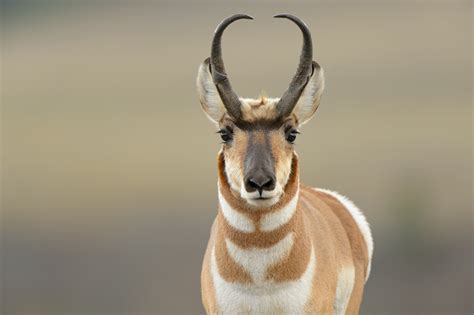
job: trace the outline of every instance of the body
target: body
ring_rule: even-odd
[[[316,113],[324,87],[323,69],[312,58],[311,37],[306,25],[296,17],[286,14],[277,16],[292,20],[302,30],[304,42],[299,66],[290,86],[281,98],[244,99],[237,96],[233,91],[224,69],[220,48],[220,38],[225,27],[237,19],[251,19],[245,15],[234,15],[223,21],[215,31],[211,56],[203,62],[199,70],[197,83],[202,109],[219,129],[223,144],[218,156],[218,212],[212,227],[201,273],[202,300],[207,314],[358,314],[363,295],[364,285],[369,275],[373,248],[372,236],[365,217],[351,201],[335,192],[312,188],[301,183],[298,157],[294,149],[294,142],[301,126]]]

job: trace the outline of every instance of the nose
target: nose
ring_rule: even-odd
[[[272,191],[275,187],[275,179],[274,175],[268,174],[261,172],[256,173],[258,174],[254,174],[245,178],[245,187],[246,191],[250,193],[251,192],[258,191],[261,197],[263,190]]]

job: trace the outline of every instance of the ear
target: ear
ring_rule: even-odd
[[[317,62],[313,61],[312,64],[313,68],[313,72],[301,94],[301,95],[292,113],[296,116],[299,126],[307,122],[312,118],[316,111],[320,103],[320,101],[324,88],[324,74],[322,68]]]
[[[210,120],[217,124],[219,122],[226,112],[226,110],[220,97],[219,93],[215,84],[214,84],[210,70],[210,58],[206,58],[200,66],[198,71],[197,82],[197,89],[201,106],[203,110],[207,116]]]

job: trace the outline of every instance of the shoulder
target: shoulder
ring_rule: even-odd
[[[373,239],[369,224],[366,218],[363,213],[350,199],[343,195],[335,191],[324,189],[319,188],[305,187],[305,189],[310,190],[318,195],[318,197],[322,199],[327,203],[334,203],[334,201],[343,206],[344,209],[351,215],[362,235],[366,244],[368,257],[367,278],[370,273],[370,267],[373,251]]]

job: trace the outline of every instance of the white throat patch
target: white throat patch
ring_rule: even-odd
[[[265,232],[269,232],[278,228],[290,221],[296,211],[298,201],[299,193],[298,189],[295,194],[289,202],[284,206],[280,209],[274,212],[267,214],[261,219],[260,223],[260,227],[261,231]]]
[[[265,282],[266,274],[268,268],[274,265],[286,257],[287,257],[291,250],[294,243],[294,238],[293,233],[288,233],[285,237],[273,246],[266,248],[255,248],[245,249],[241,248],[228,239],[225,240],[227,248],[229,254],[236,263],[243,267],[244,270],[250,274],[255,284],[261,284]]]
[[[250,233],[255,232],[255,225],[252,220],[245,215],[232,208],[225,199],[221,192],[219,186],[218,191],[218,195],[220,206],[222,210],[223,215],[227,222],[235,229],[243,232]]]
[[[277,283],[273,281],[267,281],[261,284],[243,284],[227,282],[220,276],[216,260],[215,249],[212,250],[211,257],[211,274],[215,288],[216,300],[219,314],[253,314],[257,315],[266,314],[305,314],[305,307],[309,300],[311,295],[313,279],[316,265],[316,258],[313,246],[311,246],[311,252],[309,262],[305,271],[299,279],[292,281],[288,281]]]

